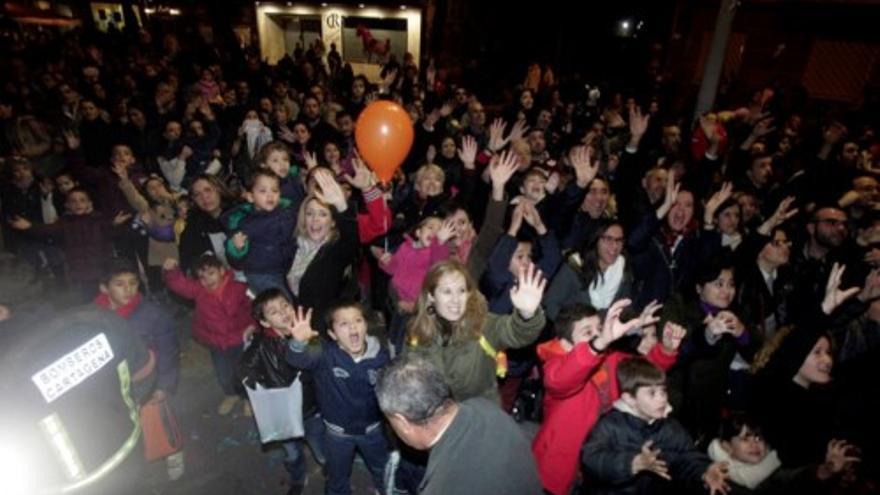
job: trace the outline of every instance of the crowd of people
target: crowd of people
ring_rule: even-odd
[[[301,493],[306,482],[306,455],[324,467],[326,494],[349,494],[353,461],[358,451],[380,493],[867,493],[877,489],[876,365],[880,339],[880,226],[877,156],[880,152],[870,114],[823,111],[790,97],[790,87],[768,87],[690,122],[685,113],[675,113],[664,91],[577,87],[534,64],[511,102],[500,102],[433,63],[390,59],[376,83],[354,73],[335,48],[316,42],[269,66],[254,53],[143,31],[136,40],[79,35],[7,40],[8,66],[0,95],[3,244],[70,299],[117,313],[145,341],[155,359],[156,386],[140,400],[161,401],[174,394],[179,380],[179,334],[173,313],[183,303],[192,308],[192,337],[209,350],[218,385],[218,415],[251,410],[242,386],[283,387],[301,381],[304,438],[282,440],[291,493]],[[390,183],[380,183],[358,154],[354,132],[360,111],[377,99],[395,100],[411,115],[416,136],[411,152]],[[511,418],[541,423],[531,448]],[[184,475],[185,447],[166,460],[172,480]],[[18,301],[6,300],[2,317],[16,314]]]

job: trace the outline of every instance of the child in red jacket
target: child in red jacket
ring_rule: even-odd
[[[237,382],[235,370],[243,349],[244,335],[256,327],[250,313],[250,301],[246,295],[247,285],[234,280],[230,271],[212,254],[204,254],[194,263],[193,272],[199,280],[188,279],[179,268],[177,260],[167,259],[163,265],[163,274],[167,287],[181,297],[196,301],[192,324],[192,332],[194,339],[206,346],[210,351],[215,375],[226,396],[217,409],[219,415],[227,415],[240,400],[240,386]],[[245,407],[246,415],[248,410],[246,403]]]
[[[601,414],[609,410],[620,395],[616,374],[617,365],[631,355],[608,347],[626,333],[651,325],[659,319],[653,315],[661,306],[653,303],[647,306],[640,317],[624,323],[620,321],[621,312],[631,303],[627,298],[611,305],[603,324],[596,309],[588,305],[579,303],[563,308],[556,320],[557,338],[538,346],[537,353],[543,363],[545,395],[544,402],[544,421],[532,445],[542,483],[546,491],[555,495],[567,495],[577,477],[580,449]],[[678,347],[687,330],[668,322],[663,330],[662,343],[656,343],[646,351],[646,358],[665,370],[675,363]]]

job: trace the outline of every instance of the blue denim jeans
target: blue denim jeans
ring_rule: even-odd
[[[241,384],[236,377],[236,370],[238,363],[243,351],[243,345],[244,344],[226,349],[222,349],[213,347],[209,347],[211,357],[216,380],[226,395],[240,395],[244,392]]]
[[[327,478],[325,488],[325,495],[351,495],[350,477],[356,449],[360,452],[370,473],[377,491],[384,493],[384,471],[389,455],[383,429],[381,425],[364,434],[358,435],[351,435],[334,431],[329,428],[325,430],[325,438]]]
[[[284,462],[285,468],[290,474],[292,484],[301,484],[306,481],[307,465],[304,453],[303,445],[308,444],[314,459],[318,464],[323,466],[326,462],[324,450],[324,440],[325,428],[321,415],[317,413],[303,419],[304,439],[295,439],[284,441],[281,445],[287,455]]]
[[[268,289],[275,288],[282,290],[289,299],[291,296],[284,274],[270,274],[249,272],[245,271],[245,276],[249,287],[255,296]]]

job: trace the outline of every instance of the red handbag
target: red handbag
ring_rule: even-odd
[[[182,439],[177,421],[167,400],[154,400],[142,405],[140,412],[140,417],[144,440],[144,454],[147,461],[151,461],[166,457],[180,450],[182,446]]]

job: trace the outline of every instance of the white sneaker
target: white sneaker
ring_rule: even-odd
[[[185,472],[184,451],[180,451],[166,457],[167,474],[170,481],[175,481],[182,477]]]

